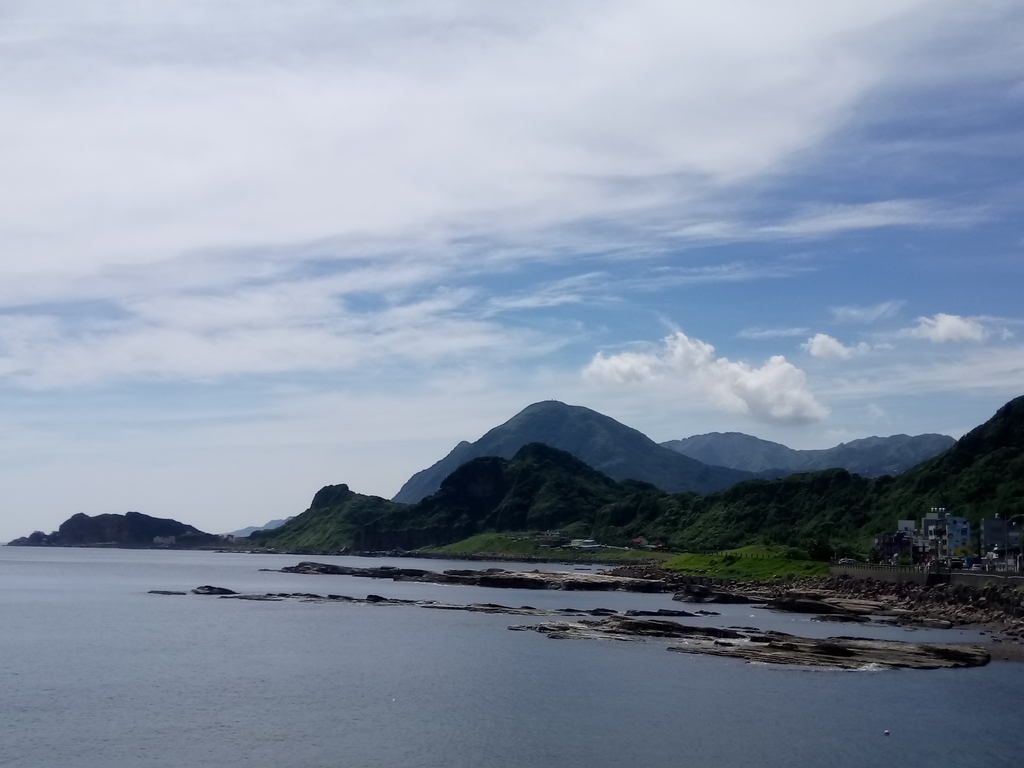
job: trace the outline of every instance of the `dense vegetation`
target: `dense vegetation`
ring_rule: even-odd
[[[318,493],[309,510],[279,529],[254,535],[253,539],[270,547],[314,551],[351,549],[364,550],[443,546],[487,532],[559,530],[569,536],[593,538],[610,545],[624,545],[640,535],[677,551],[723,550],[759,543],[798,547],[817,560],[827,555],[835,544],[861,545],[874,534],[894,528],[897,518],[920,518],[930,507],[943,506],[977,521],[998,512],[1006,517],[1024,514],[1024,396],[1007,404],[989,421],[962,438],[951,449],[896,478],[865,479],[841,469],[794,475],[778,480],[751,480],[703,497],[694,493],[666,494],[651,485],[634,481],[617,482],[563,451],[540,444],[525,445],[511,460],[486,456],[466,463],[446,478],[437,493],[416,504],[404,505],[353,493],[345,486],[329,486]]]

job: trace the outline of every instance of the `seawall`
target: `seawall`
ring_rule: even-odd
[[[844,575],[859,579],[870,579],[889,583],[910,582],[920,586],[929,586],[940,583],[963,584],[967,586],[980,587],[990,584],[1024,587],[1024,574],[1011,573],[960,571],[926,572],[910,567],[889,566],[866,564],[856,565],[830,565],[830,576]]]

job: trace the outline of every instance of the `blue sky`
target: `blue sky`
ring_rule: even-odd
[[[711,431],[742,431],[798,447],[822,447],[873,434],[941,432],[960,436],[1024,389],[1024,221],[1024,12],[1014,3],[872,2],[567,2],[558,4],[249,2],[0,3],[0,488],[0,540],[55,527],[72,513],[142,511],[221,531],[300,512],[321,485],[345,481],[357,491],[391,496],[408,476],[537,400],[553,398],[593,407],[663,440]]]

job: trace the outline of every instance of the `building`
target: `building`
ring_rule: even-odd
[[[902,557],[913,558],[914,538],[913,531],[899,530],[895,533],[883,534],[875,537],[875,548],[882,560],[887,561],[892,561]]]
[[[996,517],[983,519],[981,523],[981,552],[985,553],[995,550],[1002,552],[1004,550],[1020,550],[1021,528],[1017,523],[1010,524],[1004,519],[997,515]]]
[[[927,543],[927,550],[933,557],[941,558],[967,554],[970,549],[970,523],[967,518],[954,516],[943,508],[934,508],[922,519],[920,529]]]

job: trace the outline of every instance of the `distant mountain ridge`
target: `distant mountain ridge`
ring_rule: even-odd
[[[510,459],[523,447],[531,443],[541,443],[566,452],[615,480],[636,480],[649,483],[666,492],[693,491],[704,494],[725,488],[756,475],[741,470],[709,465],[659,445],[642,433],[598,412],[579,406],[572,406],[553,400],[532,404],[505,423],[492,429],[474,443],[462,441],[445,457],[430,467],[413,475],[393,498],[395,502],[409,504],[418,502],[437,491],[446,477],[468,461],[485,456],[493,456]]]
[[[870,437],[839,444],[831,449],[811,450],[799,450],[741,433],[720,433],[716,432],[660,443],[665,447],[708,464],[759,473],[781,470],[789,473],[818,471],[827,469],[840,468],[865,477],[900,474],[952,447],[956,442],[952,437],[938,434],[926,434],[911,436],[903,434],[886,437]]]
[[[249,526],[229,533],[225,535],[237,538],[244,538],[249,536],[256,531],[265,530],[273,530],[283,525],[294,517],[292,516],[282,519],[274,519],[261,526]]]

